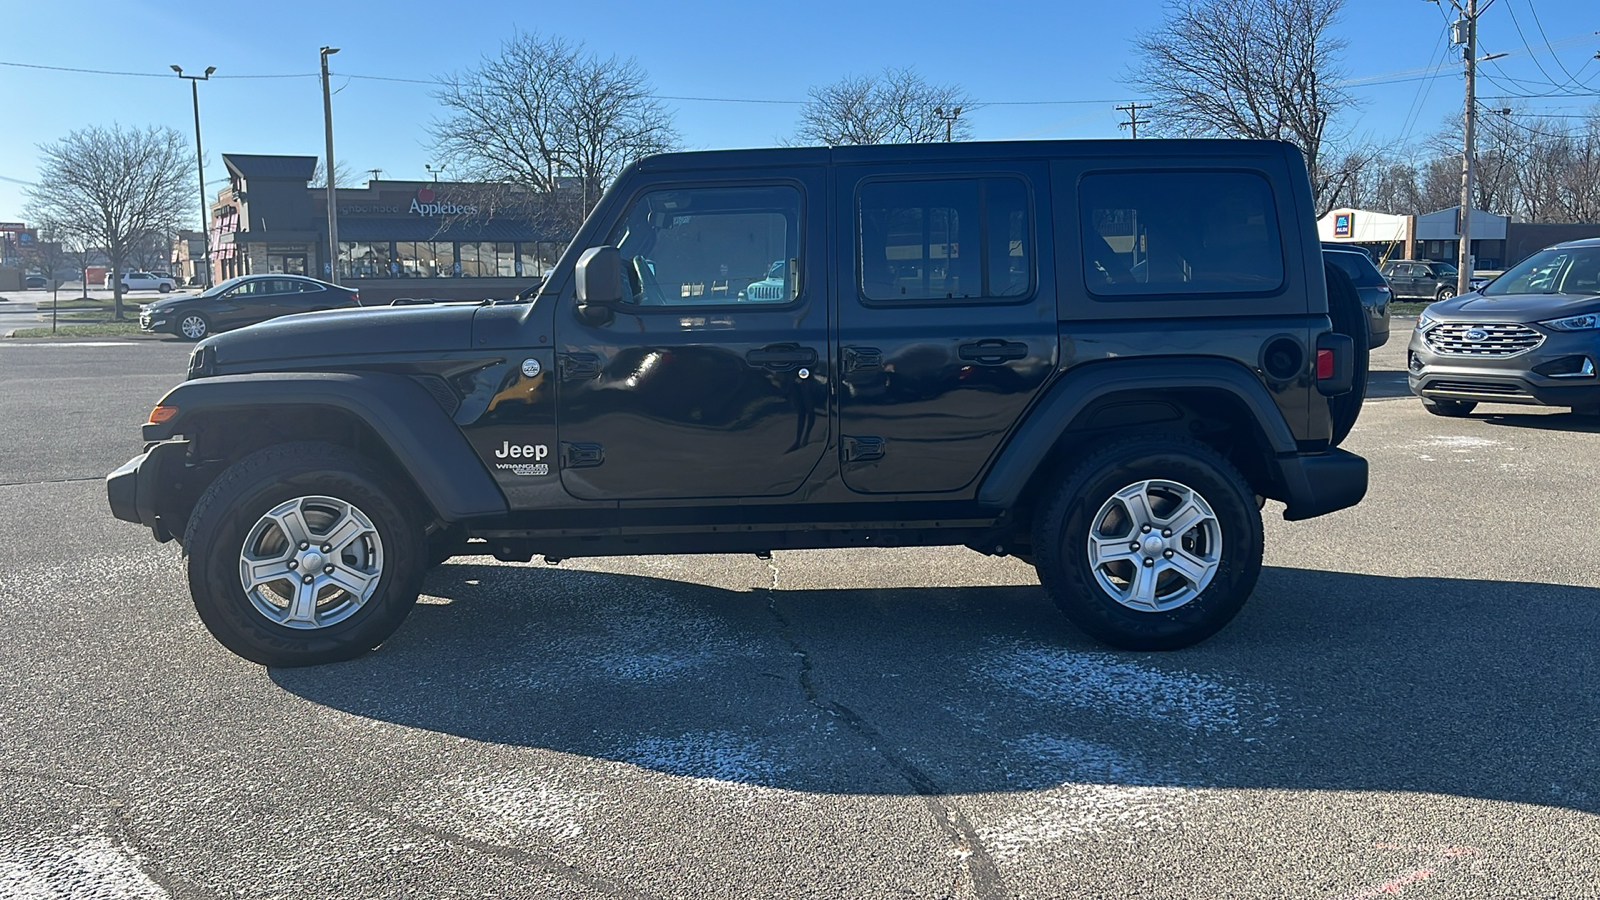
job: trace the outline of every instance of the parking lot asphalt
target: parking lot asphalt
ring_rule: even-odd
[[[207,635],[189,603],[180,549],[109,517],[101,477],[139,449],[137,424],[182,371],[188,345],[167,342],[0,344],[0,593],[6,633],[0,657],[0,897],[1146,897],[1600,897],[1600,775],[1594,462],[1600,422],[1556,410],[1485,406],[1470,420],[1431,418],[1403,389],[1404,322],[1391,345],[1376,352],[1372,399],[1346,446],[1372,461],[1372,489],[1360,507],[1293,524],[1267,505],[1267,569],[1239,620],[1202,646],[1166,655],[1111,652],[1073,631],[1044,598],[1027,565],[947,548],[567,561],[558,567],[460,559],[430,574],[421,604],[391,642],[361,661],[302,670],[265,669],[232,657]]]

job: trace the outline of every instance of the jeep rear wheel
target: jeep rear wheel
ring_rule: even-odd
[[[1144,436],[1113,443],[1096,452],[1056,482],[1034,524],[1033,545],[1039,577],[1050,597],[1074,625],[1102,642],[1127,650],[1168,650],[1190,646],[1214,634],[1233,619],[1253,589],[1260,571],[1263,537],[1254,494],[1237,470],[1210,446],[1182,437]]]
[[[268,447],[236,463],[223,472],[198,501],[185,533],[190,589],[199,616],[218,641],[241,657],[266,665],[297,666],[334,662],[358,657],[388,638],[406,617],[416,600],[427,561],[427,543],[404,489],[353,452],[331,444],[305,442]]]

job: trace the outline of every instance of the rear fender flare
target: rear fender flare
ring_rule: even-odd
[[[1209,357],[1168,357],[1156,359],[1097,362],[1085,365],[1060,377],[1028,415],[983,481],[976,499],[985,508],[1009,509],[1017,503],[1030,479],[1048,459],[1061,438],[1086,409],[1105,397],[1121,393],[1172,390],[1221,390],[1237,398],[1260,426],[1275,457],[1297,452],[1296,440],[1268,390],[1254,372],[1237,362]]]

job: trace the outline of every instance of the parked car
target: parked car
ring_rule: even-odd
[[[155,290],[165,293],[175,290],[176,284],[174,279],[169,276],[160,276],[147,272],[130,272],[121,274],[121,282],[124,291],[145,290]],[[110,289],[114,284],[114,276],[108,273],[103,283],[103,288]]]
[[[1390,318],[1389,303],[1393,299],[1390,286],[1366,252],[1353,248],[1336,247],[1323,243],[1323,259],[1335,265],[1351,279],[1365,311],[1368,328],[1369,348],[1381,347],[1388,341],[1390,334]]]
[[[49,280],[45,275],[29,274],[24,277],[24,285],[26,289],[43,289],[49,287]]]
[[[1479,291],[1430,305],[1419,318],[1408,348],[1409,386],[1430,413],[1453,417],[1469,415],[1480,401],[1569,407],[1583,412],[1600,413],[1600,265],[1600,237],[1560,244],[1538,252],[1510,269]]]
[[[1344,275],[1321,257],[1303,153],[1288,142],[1146,140],[822,147],[663,154],[634,163],[606,191],[541,289],[528,302],[416,304],[296,316],[209,338],[194,348],[186,381],[164,395],[141,434],[147,448],[106,480],[113,515],[183,543],[188,586],[201,621],[228,649],[265,665],[311,665],[355,657],[386,641],[414,607],[426,569],[454,555],[492,554],[502,560],[652,553],[749,553],[837,547],[961,545],[1033,564],[1050,599],[1089,636],[1128,650],[1174,649],[1202,641],[1232,620],[1254,588],[1264,553],[1260,497],[1285,500],[1284,517],[1304,520],[1356,504],[1367,490],[1366,460],[1338,448],[1357,410],[1332,402],[1359,392],[1363,312]]]
[[[1389,260],[1382,268],[1382,274],[1388,281],[1395,299],[1418,299],[1434,301],[1447,299],[1456,296],[1459,274],[1457,267],[1447,262],[1416,260]],[[1473,274],[1468,282],[1474,291],[1488,283],[1491,279]]]
[[[358,291],[303,276],[271,274],[243,276],[227,280],[197,295],[180,295],[159,300],[141,307],[140,324],[143,331],[171,333],[192,340],[200,340],[216,332],[257,323],[288,314],[360,306]]]

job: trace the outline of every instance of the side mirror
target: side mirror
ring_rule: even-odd
[[[592,325],[608,325],[615,315],[610,305],[621,302],[625,296],[622,281],[622,258],[618,248],[608,245],[588,249],[581,254],[575,266],[575,283],[576,311],[581,320]]]

